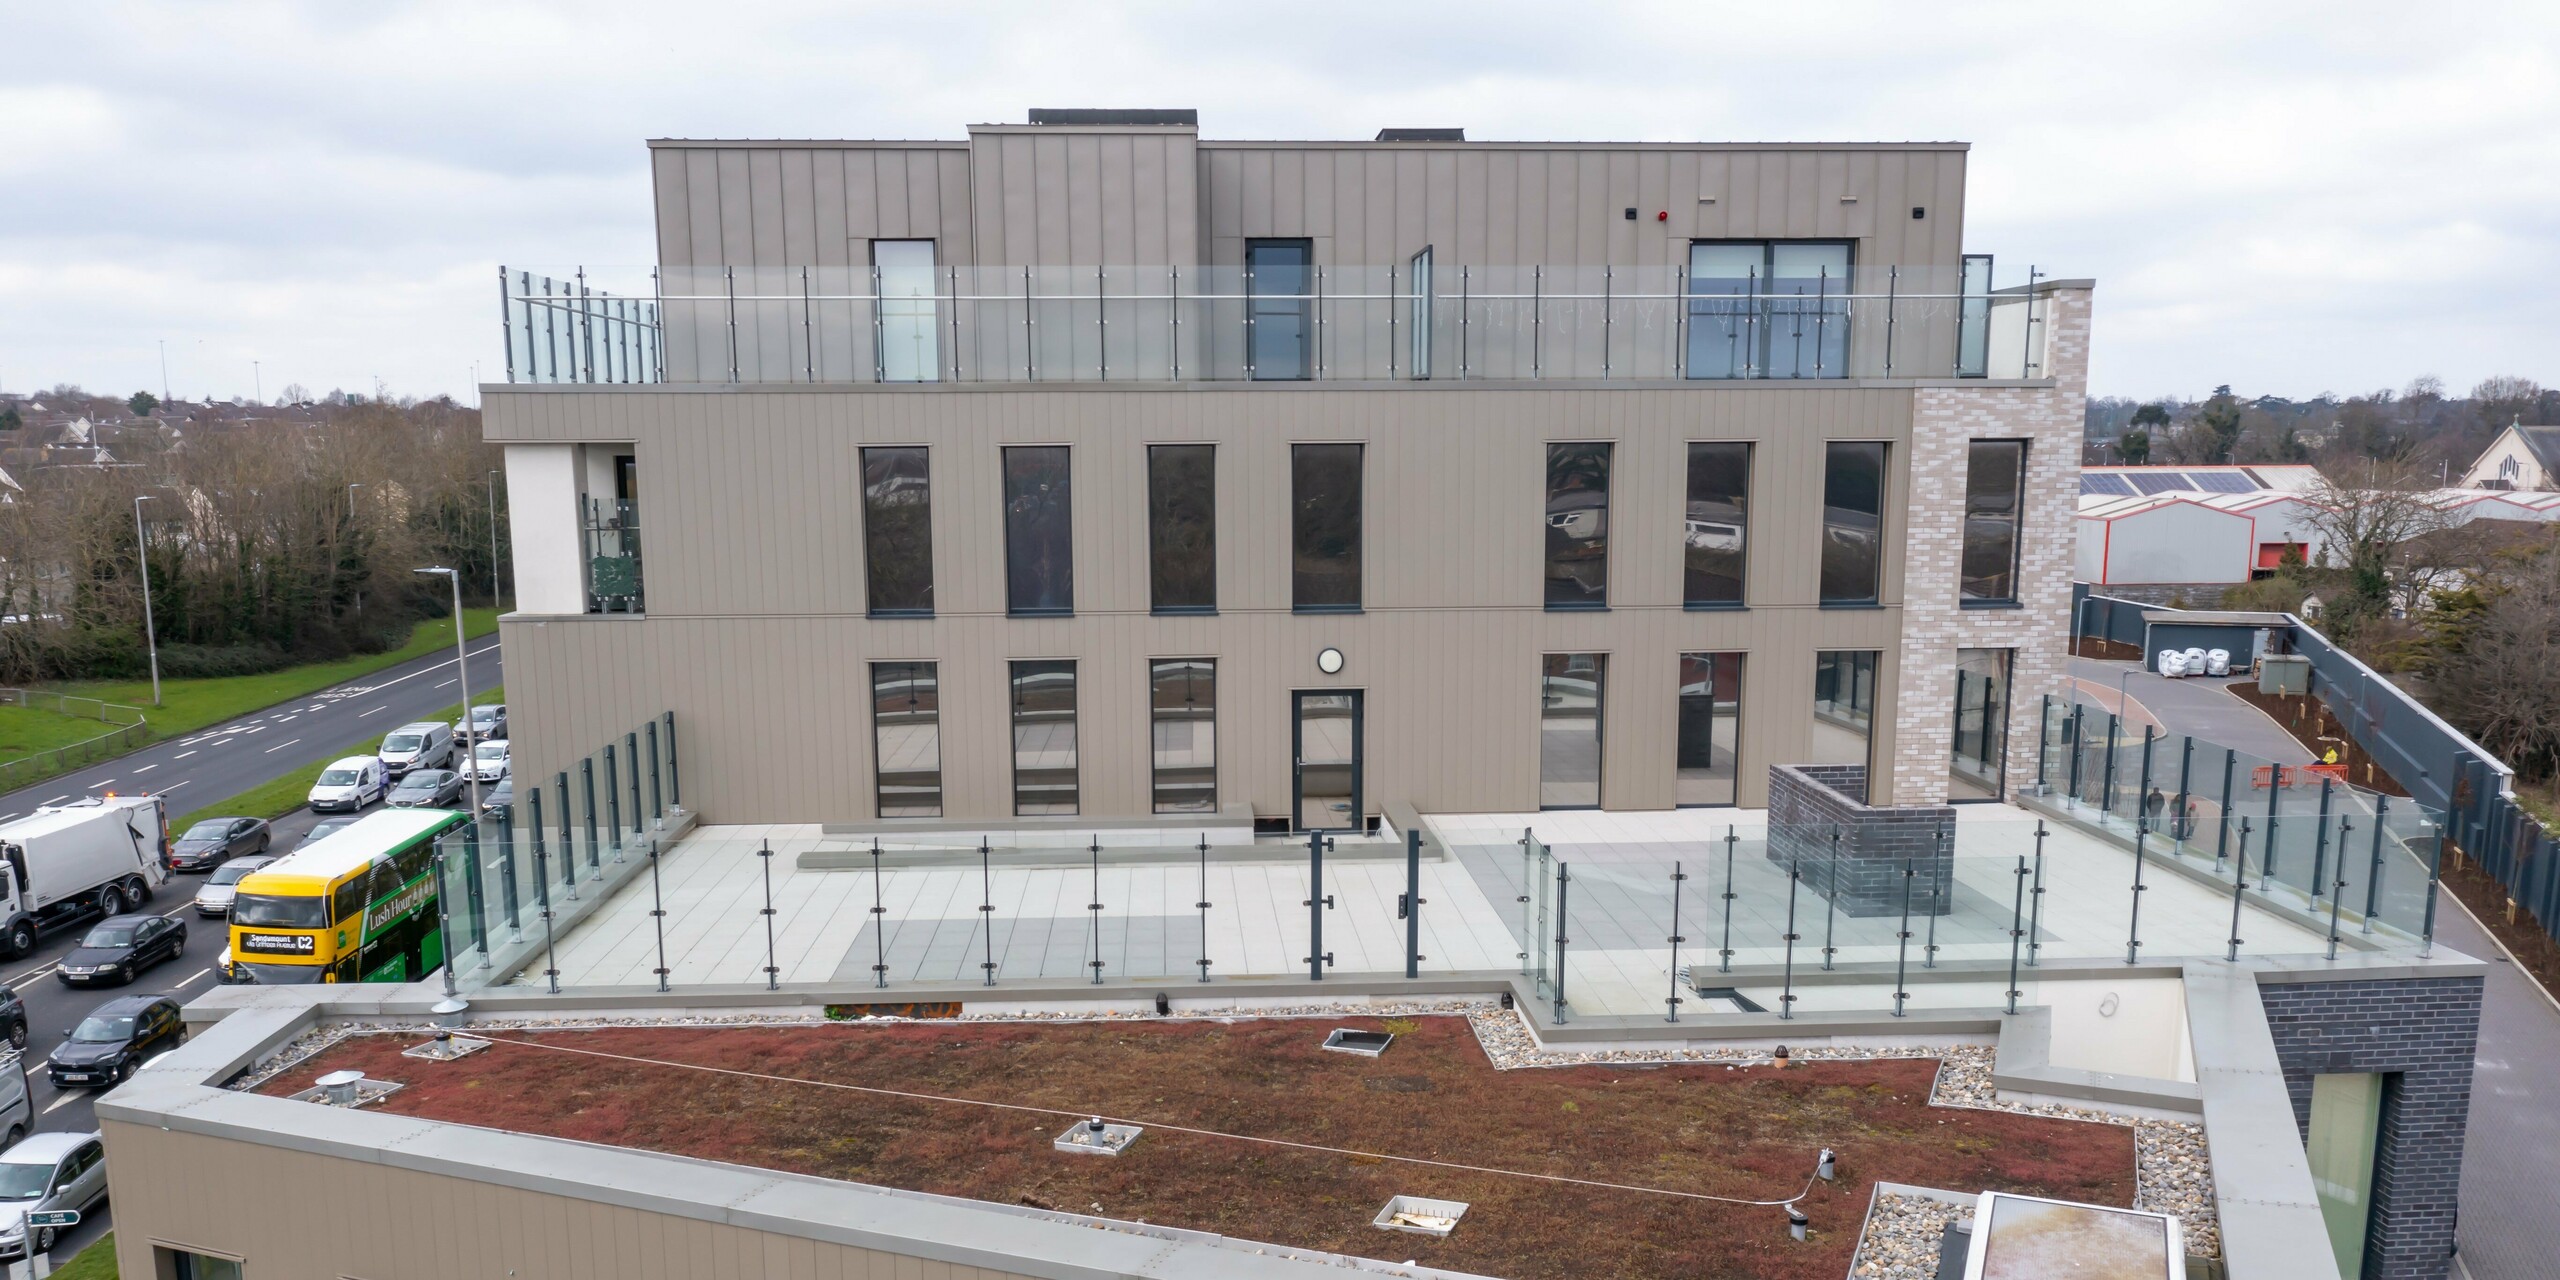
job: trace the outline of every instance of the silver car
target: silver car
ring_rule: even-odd
[[[31,1243],[36,1252],[50,1251],[60,1230],[54,1227],[36,1228],[31,1242],[24,1220],[28,1212],[70,1210],[88,1212],[106,1197],[107,1185],[101,1136],[97,1133],[50,1132],[34,1134],[0,1154],[0,1260],[26,1257]]]
[[[277,860],[268,856],[254,856],[234,859],[218,867],[202,884],[194,900],[195,909],[204,917],[226,917],[238,890],[238,884],[248,874]]]

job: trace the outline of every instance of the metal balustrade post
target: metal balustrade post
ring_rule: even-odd
[[[876,988],[886,988],[888,968],[885,959],[886,910],[884,896],[882,868],[882,852],[879,840],[876,836],[870,844],[874,875],[874,905],[868,912],[872,918],[872,930],[875,940],[875,963],[872,967]]]
[[[2421,959],[2431,957],[2440,886],[2444,839],[2442,830],[2438,829],[2430,839],[2431,854],[2422,925]],[[2422,819],[2422,826],[2432,827],[2437,824]]]
[[[1470,268],[1462,263],[1461,270],[1460,320],[1460,362],[1458,370],[1459,380],[1464,381],[1470,376],[1471,368],[1470,322],[1471,316],[1471,289]]]
[[[2189,784],[2194,742],[2192,737],[2182,735],[2177,789],[2170,811],[2173,851],[2181,851],[2190,833],[2187,812],[2189,800]]]
[[[2115,778],[2118,732],[2120,725],[2120,718],[2118,713],[2106,713],[2106,738],[2102,760],[2099,803],[2100,819],[2102,824],[2106,813],[2112,809],[2113,785]]]
[[[1900,922],[1897,938],[1897,957],[1893,1017],[1905,1017],[1905,1004],[1907,1000],[1907,964],[1908,942],[1914,936],[1909,927],[1909,915],[1916,874],[1916,869],[1906,855],[1903,869],[1904,877]]]
[[[1310,981],[1323,981],[1324,967],[1334,962],[1332,955],[1325,950],[1323,939],[1323,912],[1333,906],[1333,899],[1323,891],[1323,855],[1333,844],[1332,839],[1319,832],[1309,834],[1309,896],[1304,905],[1310,910],[1311,953],[1307,958]]]
[[[2274,879],[2274,873],[2278,853],[2279,807],[2285,780],[2285,766],[2271,761],[2269,777],[2269,800],[2262,847],[2260,891],[2264,893],[2269,891]]]
[[[1026,381],[1037,381],[1035,300],[1032,268],[1026,264],[1023,269],[1024,324]]]
[[[769,839],[760,843],[759,856],[764,902],[761,912],[765,928],[768,956],[764,971],[767,977],[768,991],[778,990],[778,961],[776,953],[775,922],[776,910],[773,904],[771,877],[772,851]]]
[[[2342,899],[2346,882],[2343,852],[2352,826],[2352,817],[2342,815],[2339,821],[2339,835],[2341,854],[2334,884],[2330,886],[2331,914],[2326,953],[2326,960],[2335,961],[2341,937],[2339,925]]]
[[[605,776],[604,790],[607,806],[607,824],[615,861],[620,862],[622,858],[623,835],[620,823],[620,806],[614,745],[607,743],[602,751]]]
[[[443,901],[450,884],[448,865],[448,841],[436,840],[431,847],[439,901],[436,926],[442,952],[441,963],[443,995],[450,1001],[457,997],[456,971],[459,949],[454,944],[453,932],[455,913],[445,909]]]
[[[2236,764],[2236,749],[2226,748],[2222,772],[2221,800],[2219,804],[2215,858],[2215,873],[2219,875],[2224,865],[2231,821],[2231,796]]]
[[[502,332],[505,349],[505,365],[507,381],[511,384],[516,381],[516,374],[512,302],[509,293],[507,268],[500,264],[498,270],[501,298]]]
[[[2383,876],[2384,842],[2387,829],[2387,817],[2390,796],[2377,793],[2366,896],[2361,931],[2368,935],[2372,934],[2377,910],[2380,885]]]
[[[1569,865],[1559,859],[1557,864],[1556,897],[1557,905],[1555,947],[1555,965],[1553,999],[1553,1015],[1556,1025],[1562,1025],[1568,1020],[1566,988],[1569,910]]]
[[[1090,843],[1092,895],[1088,905],[1089,917],[1089,931],[1093,958],[1087,963],[1092,972],[1091,981],[1093,985],[1101,985],[1104,965],[1100,932],[1100,917],[1103,907],[1099,886],[1099,835],[1095,832]]]
[[[1841,854],[1842,830],[1839,824],[1835,823],[1831,834],[1829,863],[1827,869],[1825,941],[1821,951],[1822,957],[1821,970],[1831,972],[1836,948],[1833,944],[1837,910],[1837,875]]]
[[[642,795],[641,759],[637,731],[626,733],[626,747],[629,777],[630,798],[635,839],[642,831],[644,822]]]
[[[662,827],[665,814],[660,776],[660,758],[657,720],[646,723],[646,736],[650,806],[649,811],[653,823]]]
[[[2051,694],[2041,695],[2038,722],[2038,739],[2035,782],[2039,791],[2048,791],[2050,787],[2049,764],[2050,735],[2053,698]],[[1888,353],[1888,377],[1889,373],[1889,357]]]
[[[1791,859],[1788,873],[1789,881],[1786,930],[1782,937],[1785,947],[1782,973],[1781,1020],[1792,1020],[1792,1004],[1798,999],[1792,992],[1792,965],[1794,945],[1799,938],[1796,928],[1797,891],[1800,880],[1800,867]]]
[[[2042,883],[2042,873],[2044,865],[2044,848],[2047,832],[2044,820],[2039,816],[2035,836],[2026,963],[2028,967],[2038,967],[2041,947],[2040,930],[2041,904],[2046,890]]]
[[[1196,962],[1199,969],[1198,982],[1205,983],[1210,982],[1209,933],[1209,911],[1212,905],[1207,895],[1207,866],[1209,845],[1203,832],[1196,847],[1199,859],[1198,876],[1198,896],[1195,907],[1200,914],[1201,935],[1200,955]]]
[[[1608,380],[1612,371],[1612,331],[1613,267],[1604,265],[1603,320],[1603,379]]]
[[[2245,865],[2251,831],[2249,820],[2244,817],[2239,820],[2239,839],[2235,856],[2230,929],[2226,958],[2226,962],[2236,962],[2243,940],[2239,932],[2247,883]]]
[[[479,824],[474,820],[463,827],[461,844],[465,861],[464,872],[467,917],[470,937],[481,954],[476,968],[488,968],[492,965],[487,927],[484,890],[484,875],[480,857]]]
[[[810,280],[808,267],[804,266],[799,270],[802,291],[803,313],[804,370],[807,381],[814,384],[817,380],[815,376],[815,348]]]
[[[1517,898],[1522,910],[1522,926],[1520,934],[1525,948],[1520,954],[1522,976],[1531,976],[1533,972],[1532,953],[1541,947],[1533,922],[1534,862],[1531,831],[1525,828],[1523,836],[1517,841],[1522,851],[1522,873],[1520,881],[1523,891]]]
[[[2328,880],[2329,840],[2329,822],[2331,810],[2334,780],[2324,775],[2321,783],[2318,812],[2315,828],[2315,863],[2310,883],[2311,901],[2315,906]],[[2340,847],[2343,856],[2344,844],[2342,836]]]
[[[2020,855],[2013,873],[2013,917],[2009,935],[2012,939],[2007,996],[2007,1014],[2014,1015],[2018,1012],[2017,1003],[2021,994],[2019,980],[2022,942],[2025,934],[2024,921],[2025,891],[2029,874],[2026,856]]]
[[[987,839],[983,836],[981,842],[982,876],[982,902],[977,909],[981,913],[984,956],[981,966],[984,977],[983,986],[995,987],[997,967],[992,952],[993,911],[991,881],[991,849]]]
[[[1400,911],[1406,922],[1406,953],[1405,976],[1409,979],[1418,978],[1419,963],[1424,958],[1419,951],[1420,909],[1424,902],[1420,894],[1420,835],[1418,826],[1405,831],[1407,884]]]
[[[2125,964],[2136,964],[2140,945],[2139,926],[2143,894],[2147,888],[2144,877],[2146,848],[2145,843],[2148,832],[2149,821],[2147,816],[2137,816],[2134,843],[2133,880],[2130,897],[2130,913]]]
[[[577,349],[580,355],[581,381],[592,384],[596,381],[594,370],[593,320],[589,302],[589,291],[582,265],[575,268],[576,294],[579,308],[577,326]]]
[[[653,905],[650,914],[653,920],[657,958],[657,965],[653,971],[657,978],[657,990],[664,993],[670,990],[669,978],[670,972],[665,956],[664,919],[667,914],[663,906],[662,886],[659,865],[659,852],[655,840],[650,840],[646,855],[650,873]]]
[[[2082,735],[2083,706],[2075,702],[2066,716],[2068,746],[2066,804],[2076,807],[2080,802],[2080,788],[2083,756]]]
[[[740,381],[740,354],[737,325],[734,266],[723,266],[724,289],[726,294],[728,355],[728,382],[733,383]]]
[[[1686,878],[1681,862],[1676,860],[1671,878],[1673,887],[1671,918],[1672,927],[1668,939],[1670,954],[1670,989],[1666,1002],[1668,1013],[1666,1021],[1676,1024],[1679,1006],[1684,1002],[1680,993],[1681,983],[1681,969],[1679,961],[1679,949],[1686,940],[1680,931],[1681,887]]]
[[[669,804],[680,809],[682,805],[679,764],[676,740],[675,720],[672,711],[661,712],[660,720],[665,740]]]
[[[1542,345],[1543,265],[1535,265],[1533,270],[1532,321],[1532,380],[1542,379]]]
[[[1893,357],[1895,333],[1896,305],[1898,290],[1898,265],[1888,266],[1888,287],[1884,353],[1884,376],[1889,379],[1893,376]],[[1958,363],[1961,364],[1961,344],[1959,342]]]
[[[1734,867],[1735,849],[1738,839],[1734,825],[1729,824],[1725,845],[1724,889],[1721,895],[1723,906],[1723,924],[1722,943],[1719,953],[1719,973],[1729,973],[1734,952],[1731,942],[1733,904],[1737,896],[1734,890]]]
[[[561,851],[560,856],[564,885],[571,901],[577,900],[575,888],[577,879],[575,832],[572,824],[573,808],[566,770],[555,773],[555,793],[559,800],[559,830]]]
[[[555,913],[550,896],[540,808],[540,792],[537,787],[528,794],[532,820],[529,828],[532,838],[532,855],[539,913],[543,926],[547,989],[549,994],[560,994],[560,988],[554,934]]]
[[[513,839],[513,822],[510,814],[502,809],[496,819],[496,833],[501,855],[499,862],[502,904],[512,941],[521,941],[523,937],[520,915],[520,897]],[[474,825],[480,821],[479,815],[474,815]]]
[[[1952,852],[1950,848],[1951,833],[1942,822],[1937,829],[1932,859],[1932,886],[1924,949],[1924,969],[1935,969],[1935,953],[1940,949],[1935,940],[1936,924],[1943,908],[1946,875],[1951,868]]]

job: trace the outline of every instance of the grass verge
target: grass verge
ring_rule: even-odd
[[[117,1280],[120,1274],[114,1248],[114,1233],[110,1231],[68,1261],[57,1266],[52,1273],[56,1280]]]
[[[324,768],[338,758],[369,753],[380,738],[370,737],[351,744],[306,767],[185,814],[174,821],[172,831],[184,831],[201,819],[219,816],[247,816],[268,819],[278,818],[303,807],[309,791]],[[473,705],[503,702],[505,689],[501,686],[473,693]],[[456,703],[422,719],[451,721],[461,718],[462,704]]]

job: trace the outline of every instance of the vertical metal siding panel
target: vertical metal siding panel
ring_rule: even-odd
[[[1111,265],[1162,266],[1175,262],[1169,255],[1172,223],[1180,221],[1168,193],[1167,171],[1174,147],[1172,138],[1148,136],[1126,141],[1127,174],[1120,198],[1127,204],[1125,241],[1112,241],[1114,251],[1122,255]],[[1151,277],[1130,279],[1129,285],[1161,293],[1162,289]]]
[[[1700,189],[1700,173],[1703,155],[1695,151],[1678,151],[1667,156],[1663,186],[1662,207],[1669,215],[1667,235],[1670,242],[1666,261],[1674,265],[1685,265],[1687,259],[1686,240],[1695,233],[1701,207],[1696,199]]]
[[[1435,244],[1447,244],[1450,250],[1448,266],[1471,265],[1479,260],[1481,245],[1465,239],[1458,171],[1458,153],[1436,149],[1421,153],[1423,184],[1419,193],[1428,239]]]
[[[744,151],[745,183],[733,191],[724,180],[724,193],[743,200],[737,207],[743,212],[744,249],[746,256],[737,261],[759,265],[779,265],[782,251],[780,205],[781,195],[779,153],[761,148]]]
[[[1204,208],[1199,189],[1202,166],[1196,135],[1186,134],[1166,138],[1167,245],[1165,262],[1186,266],[1203,261],[1206,247],[1202,242]]]
[[[1200,151],[1202,180],[1206,187],[1202,201],[1205,210],[1204,231],[1208,241],[1201,246],[1203,261],[1225,264],[1240,262],[1243,230],[1242,191],[1242,152],[1224,148],[1205,148]]]
[[[1239,164],[1238,208],[1240,216],[1239,234],[1247,238],[1273,236],[1273,152],[1256,149],[1237,153]]]
[[[1279,236],[1311,236],[1315,233],[1308,223],[1305,166],[1305,152],[1297,150],[1257,152],[1267,158],[1269,166],[1267,204],[1268,234]]]
[[[1669,165],[1665,152],[1639,152],[1631,157],[1634,164],[1634,195],[1639,211],[1639,220],[1635,225],[1637,243],[1631,259],[1644,267],[1658,266],[1667,261],[1663,245],[1669,233],[1667,223],[1656,219],[1657,213],[1668,215]],[[1649,285],[1653,289],[1659,290],[1660,285]]]
[[[812,232],[810,263],[835,267],[846,266],[851,260],[852,223],[846,200],[846,172],[848,153],[840,148],[814,152],[811,168]]]
[[[1735,162],[1730,152],[1709,152],[1700,155],[1696,194],[1698,201],[1693,235],[1703,239],[1728,238],[1731,218]],[[1711,197],[1715,203],[1703,203]]]
[[[1596,152],[1584,151],[1569,154],[1575,169],[1574,180],[1575,262],[1597,265],[1608,262],[1612,237],[1608,220],[1615,213],[1610,207],[1607,177],[1607,156]]]
[[[1456,153],[1457,169],[1451,190],[1458,217],[1458,243],[1466,248],[1466,256],[1459,260],[1478,266],[1489,266],[1501,260],[1494,256],[1491,187],[1490,157],[1486,152],[1469,150]],[[1489,289],[1493,281],[1488,277],[1486,284]]]
[[[867,268],[870,262],[869,241],[880,236],[878,177],[879,153],[868,151],[847,152],[844,159],[845,204],[847,223],[848,263]]]
[[[722,229],[723,202],[721,188],[720,155],[717,151],[685,151],[688,210],[687,222],[691,238],[690,263],[711,266],[733,261],[728,255],[728,243]]]
[[[1364,175],[1363,156],[1346,148],[1326,155],[1330,199],[1329,226],[1334,239],[1333,252],[1337,261],[1371,267],[1382,266],[1398,260],[1392,246],[1380,246],[1366,211],[1369,194]],[[1385,287],[1383,273],[1378,273],[1372,282],[1378,288]]]
[[[932,167],[939,210],[938,238],[943,242],[938,261],[944,265],[976,262],[975,212],[971,189],[971,152],[964,148],[946,148],[935,151]]]
[[[1001,162],[1003,252],[996,262],[1009,266],[1032,265],[1042,262],[1039,225],[1042,208],[1037,180],[1036,139],[1007,135],[996,139]]]
[[[779,227],[779,263],[790,266],[803,266],[818,262],[816,239],[817,198],[814,189],[814,160],[810,150],[794,148],[779,153],[780,183]]]
[[[905,172],[908,204],[906,210],[908,233],[911,238],[944,238],[946,229],[941,202],[940,152],[919,149],[901,149],[898,154]]]
[[[1487,248],[1486,261],[1492,265],[1509,266],[1540,262],[1539,256],[1526,251],[1523,235],[1524,209],[1520,198],[1522,153],[1502,150],[1486,156]]]
[[[1399,193],[1397,179],[1399,156],[1373,151],[1356,155],[1364,248],[1373,258],[1399,265],[1422,247],[1421,242],[1408,236],[1399,214]],[[1398,369],[1404,370],[1406,362],[1399,358]]]
[[[1061,221],[1060,257],[1049,260],[1055,266],[1081,268],[1104,264],[1104,223],[1106,215],[1103,171],[1103,146],[1109,139],[1092,135],[1068,135],[1056,149],[1063,172],[1064,199],[1052,216]],[[1095,291],[1079,269],[1072,282],[1072,291],[1081,294]]]
[[[1849,195],[1847,156],[1837,152],[1822,152],[1808,156],[1800,168],[1809,171],[1803,175],[1809,207],[1802,216],[1811,234],[1828,238],[1853,235],[1852,210],[1859,207],[1842,204],[1842,197]]]
[[[911,177],[903,153],[892,151],[876,152],[876,163],[873,171],[876,225],[875,238],[894,239],[912,238],[918,233],[909,216],[910,194],[908,189]]]
[[[1631,265],[1637,262],[1637,225],[1623,218],[1622,211],[1637,201],[1635,156],[1623,151],[1600,152],[1599,158],[1606,172],[1605,226],[1609,231],[1607,261],[1615,265]]]
[[[1963,246],[1965,167],[1969,158],[1965,153],[1939,153],[1934,159],[1937,194],[1928,221],[1932,229],[1927,251],[1931,262],[1952,267],[1958,265]]]
[[[686,175],[686,152],[679,149],[653,149],[650,153],[654,202],[656,213],[656,244],[660,262],[670,266],[691,263],[690,216]]]

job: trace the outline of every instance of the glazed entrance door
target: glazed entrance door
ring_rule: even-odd
[[[1352,830],[1363,826],[1362,692],[1358,691],[1297,691],[1293,695],[1294,822],[1298,830]]]

